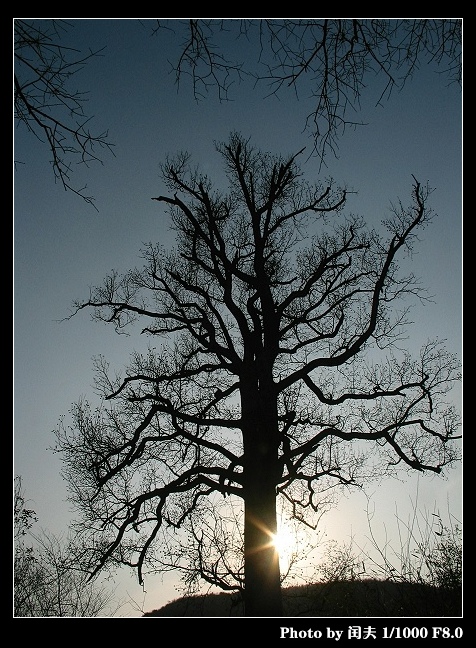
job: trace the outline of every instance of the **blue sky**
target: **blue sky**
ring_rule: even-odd
[[[60,476],[60,459],[49,449],[54,443],[53,429],[79,396],[94,399],[92,358],[100,353],[120,369],[138,343],[135,339],[115,336],[113,329],[91,321],[86,312],[66,321],[73,300],[87,297],[89,285],[97,285],[112,268],[124,271],[140,263],[139,250],[148,241],[174,244],[162,206],[150,199],[166,191],[159,178],[159,166],[167,154],[187,149],[211,176],[221,177],[220,159],[214,150],[214,141],[224,141],[234,129],[251,138],[255,146],[276,153],[293,153],[312,143],[302,128],[311,103],[305,98],[264,99],[266,88],[252,92],[250,85],[235,86],[232,101],[221,104],[213,94],[197,105],[186,82],[178,93],[167,60],[177,55],[177,41],[167,31],[155,38],[137,19],[74,19],[67,41],[85,49],[106,47],[102,56],[92,60],[73,82],[90,93],[86,113],[93,115],[92,130],[108,130],[116,156],[105,153],[103,165],[75,169],[72,178],[78,185],[87,184],[98,211],[54,182],[46,148],[20,128],[15,130],[15,159],[21,161],[14,173],[14,473],[22,476],[25,492],[39,518],[39,525],[55,533],[65,533],[72,514],[66,501],[66,488]],[[369,125],[346,132],[339,145],[339,159],[327,158],[327,168],[320,171],[317,159],[309,159],[304,168],[308,177],[331,176],[359,192],[349,196],[347,211],[361,214],[373,226],[387,216],[390,202],[410,203],[412,176],[435,187],[430,202],[436,214],[433,224],[424,231],[410,267],[434,296],[434,303],[418,306],[413,313],[415,323],[409,330],[408,348],[419,348],[429,336],[447,340],[447,348],[460,355],[462,340],[462,113],[460,89],[424,66],[410,82],[381,107],[374,107],[379,88],[371,78],[361,117]],[[429,475],[385,484],[372,497],[379,525],[391,530],[396,510],[404,518],[418,488],[418,506],[461,517],[461,469],[455,469],[446,481]],[[365,498],[359,494],[344,500],[323,521],[329,534],[339,539],[365,535]],[[163,586],[159,580],[148,583],[145,610],[157,608],[178,595],[170,577]],[[118,579],[118,591],[139,600],[144,595],[132,576],[126,575]],[[126,606],[121,613],[135,617],[141,614]]]

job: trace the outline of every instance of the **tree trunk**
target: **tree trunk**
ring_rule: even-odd
[[[242,394],[242,406],[244,445],[244,475],[245,527],[244,532],[245,554],[245,616],[278,617],[283,615],[279,562],[278,554],[272,541],[277,529],[276,500],[276,480],[278,464],[278,431],[276,405],[264,395],[262,388],[251,394]]]
[[[245,615],[256,617],[282,617],[282,602],[279,563],[277,551],[271,542],[272,534],[276,533],[276,502],[275,487],[265,484],[266,479],[262,479],[260,486],[257,479],[255,488],[250,488],[245,499]]]

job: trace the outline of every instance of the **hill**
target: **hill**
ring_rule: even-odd
[[[283,589],[284,616],[289,617],[446,617],[457,617],[462,615],[462,590],[445,590],[424,584],[373,580],[340,581],[291,587]],[[145,613],[143,617],[218,617],[243,616],[243,605],[236,594],[221,593],[178,598],[157,610]]]

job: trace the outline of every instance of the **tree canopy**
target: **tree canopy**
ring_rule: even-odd
[[[314,151],[323,159],[329,153],[337,154],[340,138],[348,127],[354,127],[366,123],[359,116],[371,77],[376,77],[380,92],[373,100],[381,105],[410,80],[423,65],[430,65],[450,83],[462,83],[462,19],[185,19],[174,24],[158,19],[155,33],[159,36],[163,29],[176,29],[182,40],[178,55],[171,58],[177,85],[190,83],[196,100],[202,100],[211,92],[216,92],[221,101],[236,97],[237,85],[244,79],[253,79],[257,90],[278,98],[291,89],[297,99],[310,98],[312,107],[304,125],[314,143]],[[251,48],[255,55],[251,58],[244,53]]]
[[[298,99],[310,99],[312,106],[303,126],[312,139],[314,152],[324,160],[328,153],[337,154],[340,139],[347,128],[365,124],[365,112],[360,116],[363,101],[367,96],[369,79],[376,77],[380,93],[371,99],[381,105],[414,76],[422,65],[430,65],[450,83],[462,83],[462,19],[159,19],[145,23],[160,38],[164,30],[175,33],[177,46],[169,55],[177,86],[186,86],[198,102],[214,91],[221,101],[236,97],[236,89],[243,80],[251,81],[257,91],[279,98],[291,90]],[[84,110],[89,93],[72,85],[75,75],[95,57],[105,55],[104,48],[83,52],[71,45],[74,20],[36,19],[14,19],[15,70],[14,75],[14,112],[17,125],[24,125],[32,135],[46,144],[50,153],[55,180],[94,206],[94,198],[86,193],[86,187],[77,186],[72,176],[74,165],[102,162],[104,152],[115,150],[107,132],[91,130],[91,116]]]
[[[91,132],[89,123],[91,119],[85,112],[84,107],[89,94],[72,86],[72,79],[88,62],[91,58],[100,55],[99,51],[88,51],[85,55],[64,42],[64,37],[72,25],[65,20],[33,20],[15,19],[14,26],[15,69],[14,76],[14,114],[18,125],[23,124],[32,135],[46,144],[50,153],[55,180],[60,182],[66,190],[71,191],[82,197],[88,204],[93,204],[94,198],[84,192],[87,187],[78,187],[72,180],[72,165],[79,163],[88,166],[94,162],[102,162],[101,154],[105,149],[112,152],[113,146],[106,132]]]

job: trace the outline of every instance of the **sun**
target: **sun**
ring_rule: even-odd
[[[277,533],[273,535],[272,543],[276,550],[280,558],[286,560],[296,549],[296,538],[294,533],[288,528],[286,526],[282,526]]]

